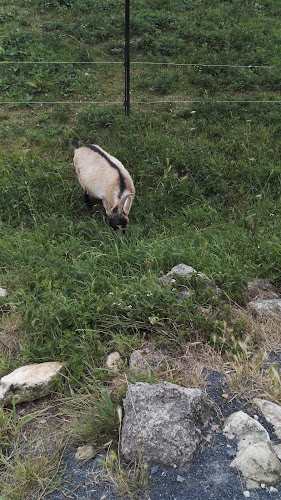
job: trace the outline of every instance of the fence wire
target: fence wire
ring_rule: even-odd
[[[273,65],[258,65],[252,64],[246,65],[224,64],[216,64],[194,63],[161,62],[137,61],[131,61],[130,64],[133,65],[145,65],[150,66],[154,65],[159,66],[191,67],[200,68],[200,67],[221,68],[246,69],[250,70],[255,69],[281,69],[281,65],[279,66]],[[50,65],[68,65],[66,64],[77,65],[124,65],[124,61],[0,61],[0,65],[6,65],[13,64],[17,65],[21,64],[26,65],[32,64],[31,65],[43,64]]]
[[[281,100],[225,100],[195,100],[169,100],[147,101],[131,101],[131,105],[143,105],[166,104],[201,104],[205,105],[226,103],[227,104],[248,104],[252,103],[259,104],[281,104]],[[0,101],[0,105],[54,105],[58,104],[67,105],[88,105],[92,104],[99,105],[124,105],[124,101],[83,101],[78,101]]]
[[[154,66],[184,67],[205,68],[219,68],[242,69],[252,70],[256,69],[269,70],[280,70],[281,66],[261,65],[250,64],[248,65],[191,63],[185,63],[169,62],[131,61],[131,66],[135,65]],[[281,100],[255,100],[243,99],[235,100],[215,99],[206,101],[206,100],[191,99],[189,100],[162,100],[146,101],[142,100],[136,101],[132,100],[131,104],[140,106],[162,104],[205,104],[253,104],[281,104]],[[17,65],[108,65],[120,65],[124,66],[124,61],[0,61],[0,66]],[[124,101],[90,101],[74,100],[72,101],[0,101],[0,105],[91,105],[124,105]]]

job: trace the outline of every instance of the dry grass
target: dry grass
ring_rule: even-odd
[[[278,363],[275,359],[281,357],[281,348],[280,344],[281,332],[281,323],[279,318],[262,316],[260,317],[254,317],[249,311],[241,310],[234,313],[239,314],[245,323],[247,334],[245,339],[237,343],[238,348],[236,354],[228,353],[225,365],[225,370],[228,376],[228,382],[232,391],[236,394],[247,394],[252,397],[262,396],[281,404],[281,380],[278,368]]]
[[[63,418],[58,403],[45,398],[35,403],[23,404],[18,408],[0,410],[2,427],[0,446],[0,490],[5,500],[19,500],[43,498],[46,493],[55,489],[61,481],[59,472],[63,451],[67,441],[67,431],[68,421]]]

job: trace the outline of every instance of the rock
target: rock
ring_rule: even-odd
[[[151,475],[152,474],[156,474],[158,472],[159,468],[159,466],[157,465],[153,466],[152,466],[150,470]]]
[[[267,281],[262,279],[256,279],[256,280],[248,282],[247,287],[247,289],[252,300],[256,298],[263,299],[272,299],[279,298],[278,288],[273,285]]]
[[[273,425],[276,436],[280,439],[281,439],[281,407],[277,404],[263,399],[255,398],[253,401],[259,408],[263,414],[264,417],[269,423]]]
[[[183,483],[185,480],[185,478],[180,475],[177,475],[176,481],[180,483]]]
[[[250,492],[247,490],[246,489],[243,493],[243,495],[245,498],[249,498],[250,496]]]
[[[269,436],[266,430],[259,422],[242,411],[234,412],[227,420],[223,432],[230,440],[236,438],[238,442],[238,450],[241,450],[249,446],[249,445],[261,442],[269,442],[270,440]]]
[[[119,370],[119,366],[122,360],[120,354],[116,351],[117,352],[112,352],[112,353],[108,355],[105,364],[106,368],[113,371],[117,371]]]
[[[0,297],[2,297],[6,296],[7,292],[6,293],[6,289],[0,287]]]
[[[45,363],[29,365],[18,368],[8,375],[1,378],[0,385],[0,406],[11,405],[13,394],[16,403],[27,401],[31,401],[40,398],[49,394],[54,390],[56,383],[58,374],[62,372],[64,365],[59,362],[47,362]]]
[[[252,301],[248,303],[248,308],[254,313],[259,316],[263,316],[268,317],[277,318],[281,319],[281,299],[276,299],[258,300],[258,299]]]
[[[259,443],[252,444],[245,448],[241,449],[238,453],[236,458],[231,462],[230,466],[235,467],[241,472],[246,479],[251,480],[247,483],[247,487],[250,488],[257,487],[262,482],[268,485],[273,485],[281,481],[281,464],[269,443],[265,442],[261,442]],[[255,481],[254,485],[251,481]],[[259,483],[256,487],[255,483]]]
[[[158,279],[158,283],[162,286],[167,286],[172,284],[176,282],[174,275],[181,276],[189,280],[194,276],[198,277],[204,280],[208,288],[213,288],[215,292],[214,297],[218,297],[221,291],[218,287],[216,287],[212,281],[205,274],[196,271],[193,267],[184,264],[180,264],[175,266],[165,275]],[[191,294],[190,290],[186,287],[182,286],[181,295],[185,298],[190,298]]]
[[[213,286],[213,284],[211,280],[204,274],[196,271],[193,267],[185,265],[186,264],[180,264],[176,266],[175,266],[164,276],[159,279],[160,284],[170,284],[172,279],[173,279],[173,275],[177,275],[182,276],[189,280],[191,279],[194,274],[199,277],[203,279],[207,282],[209,286]]]
[[[149,365],[147,361],[145,359],[140,350],[136,350],[132,352],[129,363],[130,369],[135,369],[141,371],[146,371],[146,370]]]
[[[212,406],[200,389],[184,388],[168,382],[151,385],[145,383],[137,383],[133,385],[129,385],[126,397],[124,401],[124,416],[121,439],[122,452],[126,460],[142,459],[144,462],[168,465],[182,465],[191,459],[197,446],[201,441],[201,431],[208,421],[210,416]]]
[[[87,461],[94,457],[96,454],[94,447],[91,445],[87,445],[83,446],[79,446],[75,454],[75,459],[79,461]]]

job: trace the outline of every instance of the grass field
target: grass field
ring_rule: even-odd
[[[105,386],[112,376],[102,369],[106,355],[115,349],[127,360],[132,350],[149,341],[178,354],[193,340],[237,353],[237,341],[247,334],[244,324],[229,321],[231,303],[245,305],[244,288],[248,280],[261,277],[281,287],[280,200],[281,169],[280,80],[280,1],[185,1],[156,0],[152,11],[147,0],[131,1],[132,110],[129,118],[124,115],[123,94],[124,4],[119,0],[90,1],[86,0],[14,0],[10,2],[3,0],[0,10],[1,157],[0,210],[0,286],[7,289],[7,297],[0,297],[2,329],[17,322],[18,349],[6,348],[1,355],[0,375],[26,363],[56,360],[67,362],[69,383],[74,389],[90,375]],[[135,180],[136,196],[130,218],[130,228],[125,237],[112,233],[105,223],[103,210],[98,204],[91,215],[84,205],[82,193],[73,169],[71,140],[74,136],[81,143],[89,142],[97,144],[122,161]],[[159,287],[158,278],[181,261],[206,274],[223,290],[223,303],[214,300],[194,283],[195,293],[192,300],[179,303],[173,290]],[[207,320],[199,311],[198,306],[208,306],[211,311]],[[167,63],[189,63],[197,66],[172,66]],[[117,104],[87,104],[94,101],[112,102]],[[112,63],[90,65],[91,61]]]

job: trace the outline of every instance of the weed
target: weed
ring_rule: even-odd
[[[127,464],[123,463],[121,459],[121,452],[120,448],[122,419],[122,411],[120,407],[118,411],[119,429],[117,453],[111,448],[111,443],[110,443],[105,460],[100,460],[100,464],[105,468],[105,476],[107,480],[109,479],[115,486],[120,495],[133,499],[139,498],[140,492],[143,496],[143,493],[149,490],[149,481],[148,466],[143,461],[140,453],[139,459]]]
[[[49,443],[47,437],[45,441],[41,433],[37,446],[44,448],[39,453],[37,448],[34,444],[34,436],[30,435],[29,426],[35,422],[38,417],[45,413],[47,409],[42,410],[23,417],[19,417],[15,405],[14,400],[11,409],[1,409],[0,414],[0,422],[1,426],[0,439],[0,475],[1,493],[5,499],[17,499],[22,500],[27,498],[31,498],[34,493],[44,493],[52,491],[62,482],[58,472],[65,439],[61,439],[59,443]]]
[[[114,439],[118,436],[118,405],[112,399],[107,389],[100,390],[96,387],[92,387],[88,390],[86,395],[78,394],[66,400],[67,405],[71,408],[72,415],[77,418],[73,425],[73,438],[76,440],[103,446],[107,440]]]

